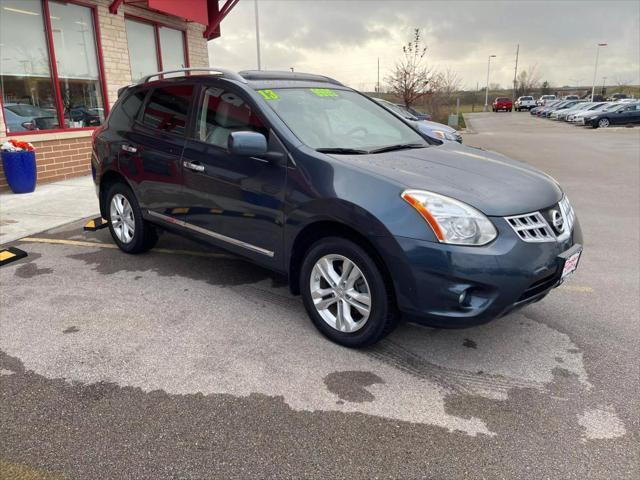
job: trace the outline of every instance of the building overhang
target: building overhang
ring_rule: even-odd
[[[204,37],[210,40],[220,36],[220,25],[222,21],[240,0],[226,0],[222,6],[220,0],[182,0],[178,2],[174,0],[113,0],[109,8],[110,13],[117,14],[119,8],[124,4],[133,6],[181,18],[185,20],[205,25]]]

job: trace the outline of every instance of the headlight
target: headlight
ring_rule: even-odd
[[[457,139],[454,134],[451,133],[446,131],[438,130],[432,130],[431,132],[439,138],[441,139],[445,139],[451,141],[457,141]]]
[[[474,245],[478,246],[486,244],[496,238],[497,232],[490,220],[484,215],[473,207],[454,199],[431,192],[419,190],[407,190],[402,193],[402,198],[418,211],[431,227],[435,235],[441,243],[446,243],[464,245]]]

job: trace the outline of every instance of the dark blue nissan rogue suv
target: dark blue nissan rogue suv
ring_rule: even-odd
[[[463,327],[483,323],[542,298],[575,270],[583,247],[579,223],[566,195],[554,179],[529,166],[503,156],[451,142],[443,143],[425,136],[369,98],[330,78],[310,74],[259,71],[235,72],[216,68],[183,70],[179,77],[162,72],[122,89],[106,123],[94,135],[92,165],[102,216],[107,219],[115,243],[126,253],[140,253],[153,247],[162,228],[226,249],[288,276],[291,292],[300,294],[312,322],[329,339],[350,347],[368,346],[388,334],[401,318],[439,327]]]

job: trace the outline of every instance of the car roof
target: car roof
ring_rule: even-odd
[[[209,79],[221,79],[249,86],[254,89],[273,88],[282,88],[327,87],[351,90],[338,81],[330,77],[315,74],[300,72],[257,70],[248,70],[237,72],[228,69],[216,67],[195,67],[157,72],[152,74],[146,75],[135,84],[123,87],[118,90],[118,97],[131,88],[136,87],[146,87],[178,82],[187,80],[205,82]],[[176,77],[175,73],[182,73],[185,75]],[[172,77],[167,77],[170,73]]]

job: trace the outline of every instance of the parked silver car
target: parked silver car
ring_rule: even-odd
[[[422,133],[437,140],[448,141],[454,141],[462,144],[462,136],[453,128],[443,124],[426,120],[421,120],[416,117],[402,105],[395,104],[386,100],[378,98],[373,99],[398,116],[409,122],[415,128]]]

